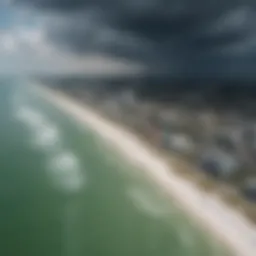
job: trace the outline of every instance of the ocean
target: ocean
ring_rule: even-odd
[[[178,205],[157,188],[154,183],[135,167],[130,164],[113,150],[92,131],[81,125],[44,99],[30,87],[26,85],[26,81],[6,79],[0,81],[0,118],[1,122],[0,143],[0,232],[1,238],[0,255],[7,256],[140,256],[191,256],[230,255],[222,244],[204,231],[193,221],[179,209]]]

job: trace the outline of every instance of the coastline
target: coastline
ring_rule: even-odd
[[[60,92],[56,92],[39,85],[34,87],[40,91],[41,96],[62,110],[71,115],[79,122],[89,127],[101,136],[105,140],[110,143],[113,148],[118,151],[130,161],[135,164],[148,175],[173,198],[176,199],[185,211],[193,215],[196,220],[220,239],[231,249],[234,255],[243,256],[251,256],[255,255],[256,247],[256,232],[255,225],[251,223],[243,216],[240,213],[233,210],[225,204],[216,196],[210,195],[196,187],[193,183],[180,177],[172,171],[172,167],[166,163],[164,159],[159,155],[151,151],[138,137],[117,124],[109,120],[104,118],[98,114],[91,108],[84,104],[79,103]]]

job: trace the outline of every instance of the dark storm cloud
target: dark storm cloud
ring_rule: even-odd
[[[256,56],[256,39],[256,27],[255,10],[256,2],[251,0],[133,0],[16,0],[14,2],[34,7],[44,11],[48,10],[62,13],[65,18],[62,25],[51,25],[48,32],[49,37],[55,42],[69,50],[73,50],[80,53],[91,51],[103,51],[127,57],[138,59],[158,67],[160,63],[165,67],[179,72],[192,70],[200,72],[207,70],[217,70],[230,72],[230,68],[234,70],[241,69],[248,69],[247,64],[239,65],[233,62],[248,61],[248,65],[252,64],[252,56]],[[236,45],[242,49],[247,47],[247,51],[236,52]],[[229,63],[229,68],[225,67]]]
[[[73,1],[67,0],[52,0],[54,1],[48,0],[13,0],[12,2],[15,4],[20,4],[18,3],[25,4],[38,8],[49,9],[55,9],[59,11],[69,10],[80,8],[85,4],[82,3],[86,1],[76,0],[71,0]]]

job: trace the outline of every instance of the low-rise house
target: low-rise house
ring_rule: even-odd
[[[228,178],[239,171],[243,171],[243,168],[245,168],[245,159],[246,155],[243,146],[241,142],[241,126],[237,125],[222,125],[224,126],[218,127],[218,131],[213,134],[209,138],[205,143],[201,150],[200,165],[204,171],[216,177],[223,178]]]
[[[256,126],[253,122],[253,124],[247,125],[246,124],[242,132],[242,139],[243,145],[245,152],[247,160],[250,166],[254,167],[256,163]]]
[[[256,177],[249,177],[251,178],[247,178],[247,180],[246,180],[242,189],[242,192],[245,198],[251,201],[256,202]]]
[[[119,94],[119,100],[121,104],[125,107],[129,108],[134,106],[137,102],[137,100],[135,94],[132,90],[126,90],[128,91],[123,91],[123,92]]]
[[[228,178],[240,170],[241,166],[240,162],[235,156],[216,147],[211,147],[207,149],[205,149],[199,161],[200,161],[200,165],[201,169],[210,175],[215,177],[218,178]]]
[[[254,125],[249,125],[241,122],[240,124],[232,126],[226,127],[219,132],[214,138],[215,144],[220,148],[230,153],[235,155],[243,164],[245,168],[253,168],[256,162],[255,160],[256,152],[256,129]]]
[[[195,148],[195,144],[192,138],[187,134],[180,131],[177,131],[169,129],[169,130],[164,131],[162,134],[162,146],[167,149],[181,154],[187,155],[191,154],[194,150]]]
[[[195,147],[195,146],[191,138],[187,134],[181,133],[175,133],[171,135],[170,134],[169,141],[171,149],[179,153],[186,154],[191,154],[193,151]]]
[[[209,139],[216,131],[218,124],[218,118],[216,114],[212,111],[203,111],[199,113],[198,112],[194,119],[194,123],[195,121],[198,128],[198,131],[203,139],[205,140],[209,140]]]
[[[231,154],[236,154],[237,152],[237,148],[238,146],[230,133],[218,133],[213,136],[213,140],[212,143],[217,146],[221,150]]]
[[[110,99],[107,99],[101,103],[104,105],[102,105],[102,109],[108,116],[112,116],[112,117],[116,116],[119,112],[119,108],[117,102],[113,101],[110,97]]]
[[[183,124],[184,123],[184,119],[179,111],[175,110],[171,110],[167,109],[166,110],[162,110],[159,114],[158,120],[159,124],[162,128],[168,129],[171,125],[171,127],[175,126],[179,126]]]

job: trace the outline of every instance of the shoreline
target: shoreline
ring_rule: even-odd
[[[105,140],[111,143],[111,146],[117,150],[130,161],[135,164],[149,176],[174,199],[175,199],[188,215],[193,215],[194,219],[206,228],[229,247],[234,255],[241,256],[251,256],[255,255],[256,247],[256,230],[255,225],[249,222],[243,215],[227,206],[217,196],[208,194],[198,188],[192,182],[180,177],[171,170],[174,168],[167,164],[165,160],[158,154],[152,151],[134,134],[128,131],[124,128],[108,119],[103,117],[95,112],[92,108],[84,104],[82,104],[63,94],[39,85],[34,87],[39,90],[41,96],[68,114],[73,116],[77,121],[89,127],[98,134]]]

